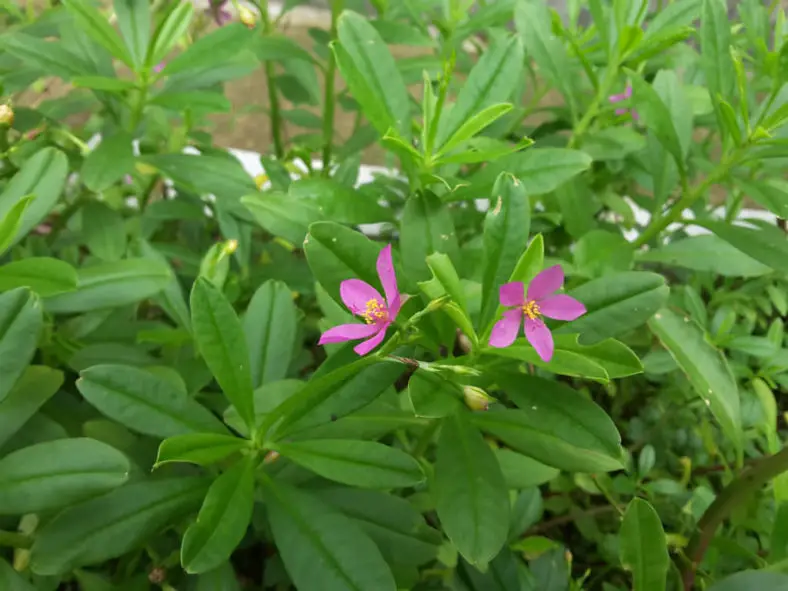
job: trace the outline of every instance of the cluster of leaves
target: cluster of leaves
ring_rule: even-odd
[[[783,319],[788,311],[788,245],[783,224],[741,217],[746,204],[785,218],[788,193],[782,170],[788,154],[788,48],[783,8],[742,0],[731,15],[722,0],[673,0],[650,13],[647,0],[575,0],[560,17],[544,0],[375,0],[371,18],[361,1],[331,0],[331,28],[309,30],[313,47],[302,47],[282,31],[292,0],[274,20],[265,0],[242,7],[242,22],[211,24],[227,2],[213,2],[206,13],[181,0],[62,0],[39,7],[0,3],[0,95],[10,98],[0,114],[0,590],[178,589],[419,590],[778,590],[788,586],[788,451],[782,446],[782,393],[788,388],[788,358]],[[502,283],[530,281],[554,264],[564,268],[567,292],[587,309],[577,320],[550,322],[555,352],[547,362],[523,336],[508,347],[490,347]],[[343,307],[342,282],[357,278],[383,291],[375,262],[390,243],[400,292],[409,296],[377,351],[358,357],[350,343],[317,344],[321,332],[354,319]],[[272,143],[257,178],[213,138],[215,115],[232,111],[225,83],[250,75],[266,79],[265,107]],[[383,148],[394,172],[360,183],[361,162],[373,144]],[[334,128],[338,109],[352,113],[356,124],[346,138]],[[395,57],[391,46],[410,46],[408,58]],[[47,99],[36,92],[52,86],[63,91]]]

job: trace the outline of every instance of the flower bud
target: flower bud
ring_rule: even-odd
[[[267,452],[264,458],[263,463],[267,465],[272,463],[276,461],[280,456],[280,452],[273,450]]]
[[[261,175],[257,175],[254,179],[256,185],[258,189],[262,189],[265,184],[269,181],[269,177],[265,174],[259,174]]]
[[[11,126],[14,121],[14,114],[13,110],[10,105],[6,104],[0,104],[0,126],[4,125]]]
[[[489,396],[485,391],[480,388],[472,386],[463,386],[463,394],[466,405],[468,408],[474,411],[484,411],[488,410],[490,402],[495,402],[495,399]]]
[[[250,29],[255,27],[257,19],[253,11],[245,6],[239,6],[239,17],[241,22]]]

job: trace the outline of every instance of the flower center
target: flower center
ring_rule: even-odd
[[[373,324],[380,321],[386,321],[388,318],[388,311],[386,305],[375,298],[366,302],[366,310],[361,314],[367,324]]]
[[[536,301],[530,300],[525,303],[522,307],[523,312],[526,317],[531,320],[536,320],[541,314],[540,307]]]

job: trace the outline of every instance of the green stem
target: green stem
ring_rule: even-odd
[[[426,144],[424,148],[425,154],[425,160],[429,161],[432,155],[439,122],[446,99],[449,85],[454,68],[456,59],[456,53],[453,49],[448,59],[444,64],[444,69],[440,87],[439,94],[434,111],[430,129],[428,130]]]
[[[322,175],[327,178],[330,174],[330,167],[332,155],[335,109],[335,92],[336,58],[333,51],[329,51],[325,82],[323,125]],[[343,7],[343,0],[332,0],[331,7],[331,27],[330,32],[332,41],[337,39],[337,21]]]
[[[412,454],[415,458],[419,459],[423,457],[433,437],[441,422],[440,420],[432,420],[422,433],[413,450]]]
[[[685,591],[690,591],[694,585],[695,573],[703,558],[707,549],[715,534],[717,529],[733,510],[747,502],[752,494],[761,488],[768,482],[788,470],[788,446],[777,454],[763,458],[757,463],[741,472],[739,476],[727,485],[720,493],[704,513],[699,522],[696,530],[688,545],[686,554],[690,559],[690,563],[685,569],[682,576]]]
[[[278,159],[282,159],[284,155],[284,151],[281,126],[280,107],[275,85],[276,77],[274,70],[274,63],[270,61],[266,61],[264,67],[270,107],[271,127],[272,139],[274,146],[275,154]],[[270,35],[273,29],[269,13],[268,0],[262,0],[260,4],[261,17],[263,24],[263,35]]]
[[[666,227],[680,219],[684,210],[692,206],[695,201],[704,194],[709,187],[723,178],[738,161],[741,153],[737,151],[729,158],[724,159],[704,180],[689,191],[685,191],[683,196],[675,202],[666,215],[655,216],[643,232],[634,243],[635,248],[642,246],[657,237]]]
[[[32,538],[24,534],[0,530],[0,546],[26,549],[31,547],[32,543]]]
[[[142,119],[147,98],[148,90],[148,83],[147,74],[143,74],[140,87],[136,101],[132,111],[130,122],[130,133],[133,135]]]
[[[589,106],[584,115],[575,128],[567,146],[571,148],[576,145],[577,141],[587,130],[599,112],[603,102],[610,93],[612,86],[615,81],[618,70],[617,55],[615,61],[611,61],[606,71],[602,81],[599,85],[594,100]]]

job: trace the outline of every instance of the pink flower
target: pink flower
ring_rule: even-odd
[[[232,20],[232,15],[225,9],[222,7],[226,4],[227,0],[210,0],[209,6],[205,11],[212,16],[217,25],[222,26],[226,23]]]
[[[526,298],[525,284],[521,282],[512,282],[500,286],[500,305],[514,308],[504,312],[503,317],[494,327],[489,341],[491,346],[501,349],[510,345],[516,340],[523,318],[525,327],[525,336],[543,361],[549,362],[553,356],[554,344],[552,336],[541,316],[558,320],[571,321],[586,313],[586,308],[581,302],[565,294],[553,294],[563,286],[564,276],[561,265],[555,265],[539,273],[528,286]]]
[[[609,102],[614,104],[620,102],[630,99],[632,95],[632,85],[628,85],[623,93],[610,95],[608,98]],[[614,113],[619,116],[630,113],[633,119],[638,119],[638,114],[635,109],[621,108],[617,108]]]
[[[164,68],[166,66],[166,62],[161,62],[152,68],[153,73],[157,74],[161,72]]]
[[[377,260],[377,271],[386,296],[385,301],[376,289],[360,279],[347,279],[340,284],[340,294],[344,303],[353,314],[364,319],[365,324],[354,323],[341,325],[330,329],[321,335],[319,345],[362,339],[369,339],[354,347],[354,351],[361,356],[367,354],[380,344],[384,339],[388,328],[396,317],[402,305],[402,297],[398,290],[393,264],[391,245],[387,245],[381,252]]]

